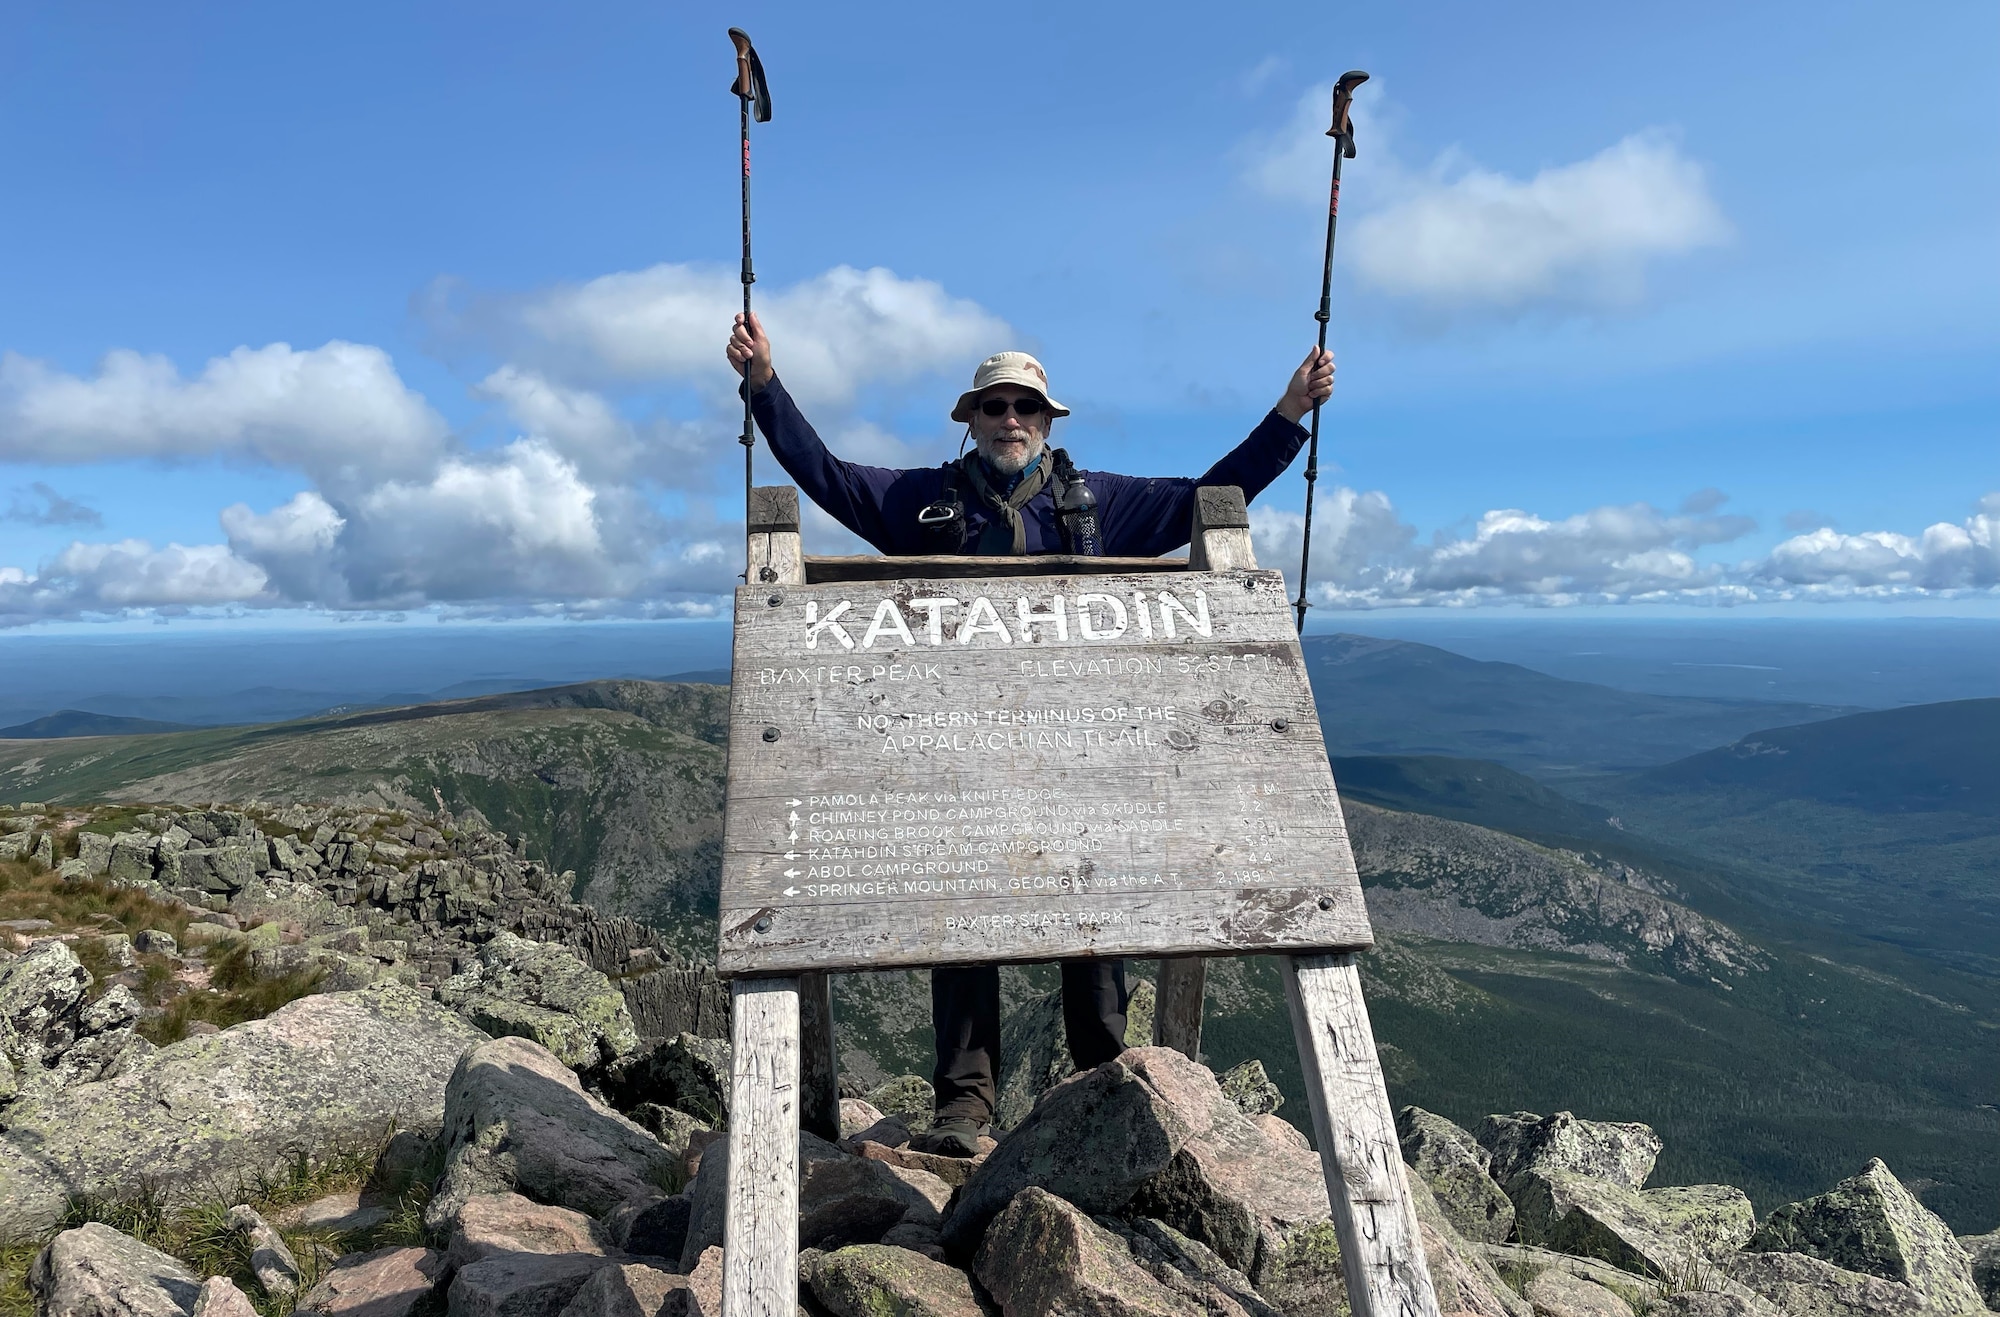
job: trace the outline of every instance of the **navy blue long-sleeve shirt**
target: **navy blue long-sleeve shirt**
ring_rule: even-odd
[[[917,521],[918,511],[938,499],[944,488],[943,468],[891,469],[849,462],[832,455],[781,384],[775,377],[751,398],[754,417],[782,467],[810,499],[884,555],[915,555],[927,552]],[[1079,471],[1095,497],[1102,549],[1106,556],[1156,557],[1188,543],[1196,488],[1229,485],[1241,487],[1247,503],[1283,472],[1308,437],[1306,429],[1271,411],[1244,440],[1199,478],[1142,478],[1092,470]],[[1062,553],[1064,548],[1052,492],[1046,486],[1021,509],[1028,554]],[[964,499],[968,545],[976,544],[992,513],[978,498]]]

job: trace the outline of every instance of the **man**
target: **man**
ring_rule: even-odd
[[[938,468],[899,470],[848,463],[828,451],[776,377],[769,341],[758,318],[737,316],[727,356],[745,382],[757,422],[782,467],[814,502],[885,555],[923,554],[1159,556],[1187,543],[1197,487],[1237,484],[1251,500],[1283,472],[1308,436],[1299,420],[1333,391],[1333,355],[1315,348],[1294,373],[1281,399],[1244,441],[1198,478],[1139,478],[1074,468],[1065,450],[1048,447],[1052,420],[1070,413],[1050,395],[1046,371],[1026,352],[1002,352],[981,363],[950,416],[967,427],[976,452]],[[931,977],[937,1041],[936,1120],[921,1149],[953,1156],[973,1156],[993,1117],[1000,1047],[1000,998],[996,966],[937,969]],[[1085,959],[1062,962],[1063,1014],[1072,1061],[1081,1071],[1122,1053],[1128,995],[1122,960]]]

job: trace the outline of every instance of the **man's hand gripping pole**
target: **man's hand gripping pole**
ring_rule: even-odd
[[[1315,315],[1318,325],[1317,349],[1324,351],[1330,315],[1331,272],[1335,243],[1343,159],[1354,158],[1356,151],[1351,116],[1352,94],[1370,75],[1357,70],[1344,73],[1336,84],[1332,99],[1332,125],[1326,135],[1335,139],[1320,300]],[[1316,401],[1312,410],[1308,456],[1305,478],[1307,483],[1299,590],[1295,605],[1297,629],[1302,632],[1308,603],[1307,591],[1321,405]]]

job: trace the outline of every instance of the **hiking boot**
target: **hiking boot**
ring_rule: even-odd
[[[990,1126],[976,1122],[969,1117],[953,1115],[941,1118],[925,1133],[912,1141],[911,1148],[919,1152],[957,1158],[971,1158],[978,1154],[978,1140],[987,1135]]]

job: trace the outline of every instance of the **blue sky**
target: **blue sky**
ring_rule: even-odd
[[[1253,426],[1311,340],[1328,151],[1325,88],[1345,68],[1369,69],[1345,191],[1333,334],[1341,380],[1329,411],[1314,580],[1327,607],[2000,608],[2000,10],[1969,3],[1924,5],[1229,7],[1014,5],[1003,16],[952,7],[400,5],[139,7],[11,6],[0,32],[0,128],[10,184],[0,239],[0,625],[58,627],[102,619],[408,615],[670,616],[711,611],[736,570],[740,458],[720,348],[734,291],[736,122],[726,25],[749,28],[771,73],[777,117],[755,133],[758,270],[783,375],[839,452],[887,464],[935,463],[957,447],[945,412],[976,359],[1008,345],[1037,351],[1074,414],[1060,437],[1086,467],[1192,475]],[[1263,560],[1296,562],[1298,471],[1259,501]],[[814,547],[849,547],[820,524]]]

